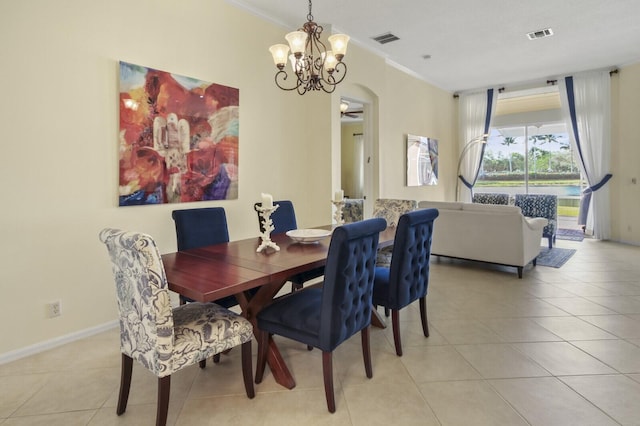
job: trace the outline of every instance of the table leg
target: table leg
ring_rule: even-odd
[[[372,309],[371,325],[376,326],[374,327],[385,329],[387,325],[386,324],[385,320],[383,319],[375,308]]]
[[[263,307],[269,304],[285,282],[268,284],[263,286],[250,300],[243,294],[236,296],[243,314],[252,324],[257,331],[257,315]],[[293,389],[296,384],[294,378],[286,365],[282,356],[276,344],[271,336],[269,338],[269,346],[267,356],[267,362],[276,382],[289,389]]]

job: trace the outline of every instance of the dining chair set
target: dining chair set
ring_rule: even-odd
[[[209,303],[195,302],[182,297],[178,307],[171,307],[167,280],[160,255],[153,239],[149,235],[106,228],[100,234],[100,239],[107,246],[115,279],[120,321],[122,362],[121,381],[117,409],[118,416],[125,412],[130,388],[133,359],[158,376],[158,390],[156,424],[165,425],[167,417],[171,374],[196,362],[203,369],[209,356],[219,361],[219,355],[236,346],[242,346],[242,369],[246,394],[250,399],[255,396],[251,357],[251,341],[255,334],[258,345],[258,357],[255,378],[257,385],[262,381],[266,365],[268,342],[271,335],[280,335],[322,351],[324,385],[328,411],[336,411],[333,381],[332,353],[338,345],[360,332],[366,377],[373,376],[370,346],[370,329],[372,310],[379,305],[391,310],[395,350],[398,356],[402,356],[399,317],[399,311],[418,299],[424,336],[428,338],[426,299],[429,277],[430,247],[434,221],[439,213],[434,208],[403,213],[397,220],[395,237],[389,267],[377,265],[379,234],[389,225],[384,218],[374,218],[355,222],[334,228],[324,267],[290,277],[293,291],[276,299],[257,314],[257,328],[241,315],[228,310],[238,303],[232,295]],[[223,207],[175,210],[172,215],[175,222],[178,250],[181,251],[230,241]],[[276,228],[275,234],[297,228],[292,202],[286,200],[273,202],[281,206],[272,217]],[[306,282],[323,276],[321,286],[302,287]]]

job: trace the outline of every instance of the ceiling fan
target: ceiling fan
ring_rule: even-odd
[[[350,103],[344,100],[341,100],[340,107],[341,117],[360,118],[359,115],[363,114],[363,109],[357,109],[349,110],[350,104]]]

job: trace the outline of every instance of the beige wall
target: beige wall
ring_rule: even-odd
[[[0,111],[3,132],[4,164],[0,171],[3,184],[3,207],[1,211],[0,270],[3,296],[0,300],[0,323],[6,325],[0,343],[0,358],[110,322],[117,318],[112,278],[105,248],[98,242],[98,230],[107,226],[147,232],[156,239],[161,252],[175,251],[175,235],[170,213],[174,208],[223,206],[227,212],[232,240],[257,235],[256,219],[252,207],[261,192],[271,192],[275,198],[291,198],[296,205],[300,226],[314,226],[331,221],[330,197],[339,186],[340,128],[338,106],[340,93],[298,95],[279,90],[272,84],[275,70],[266,48],[281,39],[286,31],[219,0],[158,0],[64,1],[0,2],[0,49],[3,65]],[[129,62],[240,88],[240,173],[239,198],[231,201],[121,208],[117,206],[118,172],[118,60]],[[375,166],[381,170],[380,196],[441,199],[450,194],[454,172],[446,172],[455,163],[452,95],[389,67],[383,60],[352,44],[347,57],[349,68],[346,85],[359,85],[376,97]],[[417,190],[404,187],[404,138],[407,132],[439,138],[445,176],[438,187]],[[45,303],[58,299],[62,300],[62,317],[46,319]]]
[[[640,119],[640,63],[621,68],[618,74],[612,75],[612,177],[611,182],[612,230],[612,240],[640,245],[640,133],[638,123]],[[633,178],[637,183],[631,183]]]

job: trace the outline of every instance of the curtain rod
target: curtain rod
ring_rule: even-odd
[[[547,85],[556,85],[558,80],[556,79],[549,79],[545,81]],[[609,71],[609,75],[612,76],[619,73],[619,68],[615,68]],[[504,85],[503,87],[498,88],[498,93],[504,93],[506,89],[505,89]],[[453,96],[455,99],[459,98],[459,94],[454,92]]]

